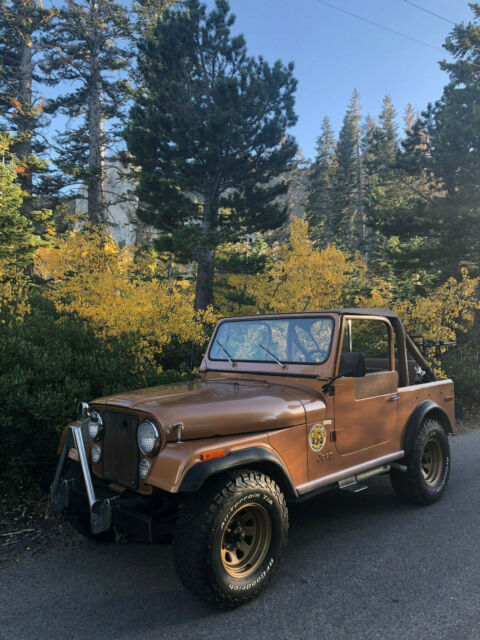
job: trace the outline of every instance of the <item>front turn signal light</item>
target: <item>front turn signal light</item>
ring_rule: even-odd
[[[218,449],[220,450],[216,450],[208,452],[202,453],[200,457],[202,461],[206,461],[226,456],[225,455],[225,449]]]

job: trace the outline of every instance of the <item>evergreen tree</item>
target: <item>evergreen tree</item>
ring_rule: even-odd
[[[135,34],[137,36],[144,36],[152,33],[158,20],[163,15],[164,11],[173,5],[179,0],[132,0],[132,9],[136,15]]]
[[[415,123],[418,119],[419,113],[414,110],[412,104],[408,103],[404,113],[403,119],[405,127],[405,131],[408,135],[413,129]]]
[[[56,46],[48,54],[42,64],[44,82],[53,87],[62,82],[67,83],[72,89],[48,102],[46,110],[63,114],[77,124],[57,135],[57,165],[65,177],[66,184],[87,183],[87,196],[88,218],[91,224],[105,223],[105,206],[103,184],[104,165],[106,151],[113,152],[119,139],[118,119],[128,96],[128,85],[121,73],[128,68],[131,54],[125,41],[131,34],[127,10],[116,0],[67,0],[50,25],[48,37]]]
[[[470,4],[473,12],[473,20],[467,24],[459,24],[454,27],[444,46],[454,58],[453,62],[442,61],[441,67],[448,72],[450,81],[444,89],[442,97],[433,105],[429,105],[414,125],[403,144],[401,165],[409,174],[418,180],[430,176],[430,191],[428,200],[421,203],[409,224],[405,225],[402,233],[422,237],[422,243],[418,245],[416,259],[420,263],[434,265],[439,280],[451,275],[458,275],[462,266],[468,266],[473,273],[480,274],[480,210],[478,205],[480,193],[480,114],[478,108],[480,100],[480,4]]]
[[[333,225],[336,235],[341,244],[350,250],[364,250],[365,234],[365,224],[363,207],[364,191],[364,182],[361,146],[361,120],[358,91],[355,89],[344,118],[337,145],[337,164],[333,181],[332,193]]]
[[[38,156],[45,152],[45,146],[38,134],[42,125],[41,118],[43,104],[35,87],[38,80],[36,69],[39,61],[51,44],[42,37],[54,13],[52,9],[45,9],[38,0],[0,0],[0,127],[8,130],[15,137],[14,148],[18,163],[18,179],[24,193],[22,209],[27,216],[35,205],[34,198],[38,191],[38,185],[34,177],[45,172],[45,163],[40,160]]]
[[[336,144],[333,130],[329,118],[325,117],[322,122],[322,128],[321,133],[316,142],[316,157],[309,177],[308,190],[308,196],[306,206],[306,215],[311,231],[312,238],[320,245],[326,244],[334,239],[331,217],[331,205],[333,182],[337,164],[336,155]]]
[[[152,33],[144,36],[139,43],[138,67],[142,77],[141,87],[132,109],[125,135],[135,165],[140,167],[137,194],[140,202],[138,213],[141,219],[161,230],[160,248],[169,250],[181,261],[194,260],[198,262],[195,307],[200,310],[212,303],[216,249],[221,242],[235,242],[245,234],[276,228],[286,220],[287,210],[275,203],[275,198],[287,190],[286,181],[275,179],[293,165],[296,143],[285,131],[295,123],[293,63],[285,66],[278,60],[272,67],[262,59],[248,58],[244,36],[232,36],[230,31],[235,19],[226,0],[216,0],[216,8],[207,15],[206,7],[196,0],[186,0],[182,7],[165,12]]]
[[[0,278],[9,278],[20,272],[31,264],[36,251],[44,242],[38,232],[38,227],[47,221],[47,212],[33,210],[29,212],[29,218],[24,214],[23,209],[24,192],[19,180],[18,161],[12,151],[15,141],[13,137],[3,133],[0,137],[0,272]],[[37,224],[37,230],[33,226]]]
[[[396,155],[398,147],[396,116],[395,110],[392,104],[390,96],[386,95],[384,99],[382,109],[379,118],[379,123],[374,129],[370,131],[367,151],[369,158],[366,168],[371,175],[379,176],[387,174],[391,169],[396,159]]]
[[[384,99],[378,125],[370,128],[364,141],[365,165],[369,187],[368,194],[366,198],[366,207],[370,232],[370,252],[380,240],[379,235],[382,226],[387,219],[392,210],[397,204],[395,191],[397,187],[397,180],[394,173],[394,167],[397,151],[397,126],[395,121],[396,113],[388,94]]]

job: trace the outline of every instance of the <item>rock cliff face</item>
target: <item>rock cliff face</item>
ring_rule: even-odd
[[[127,175],[127,170],[120,161],[113,160],[108,162],[105,169],[104,192],[106,203],[106,217],[110,232],[117,243],[133,246],[150,243],[158,232],[154,229],[146,225],[137,218],[136,213],[137,202],[134,192],[134,185],[132,181]],[[295,217],[303,217],[307,195],[307,184],[309,169],[308,164],[300,155],[296,169],[278,178],[288,182],[289,186],[288,192],[278,200],[287,206],[290,218]],[[79,217],[83,217],[87,210],[86,189],[81,187],[74,202],[75,214]]]
[[[134,194],[134,185],[132,180],[128,177],[126,168],[120,161],[112,160],[105,165],[104,196],[106,204],[105,214],[110,233],[117,243],[124,245],[135,246],[151,242],[157,233],[153,228],[149,227],[139,220],[136,214],[137,200]],[[86,187],[81,187],[74,202],[75,215],[82,218],[87,210]]]
[[[290,219],[293,217],[303,217],[305,210],[308,193],[308,178],[310,171],[309,163],[301,155],[297,158],[297,167],[281,178],[287,180],[289,184],[288,192],[281,198],[282,202],[287,205]]]

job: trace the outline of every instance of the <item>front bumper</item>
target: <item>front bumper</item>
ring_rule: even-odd
[[[117,528],[120,532],[128,534],[138,540],[149,542],[164,541],[171,533],[172,527],[169,519],[156,521],[148,511],[149,498],[129,491],[118,494],[110,490],[105,483],[98,482],[95,487],[89,467],[82,432],[81,425],[71,425],[68,429],[50,492],[50,496],[53,510],[57,512],[67,509],[90,515],[90,526],[92,534],[98,534],[107,531],[113,527]],[[81,477],[67,479],[61,478],[68,451],[71,447],[75,447],[78,453],[81,471]]]

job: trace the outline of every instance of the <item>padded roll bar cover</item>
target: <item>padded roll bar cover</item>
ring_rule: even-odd
[[[410,385],[409,377],[407,357],[406,338],[406,334],[402,323],[398,316],[391,316],[389,319],[395,332],[397,345],[399,374],[399,386],[402,387]]]

